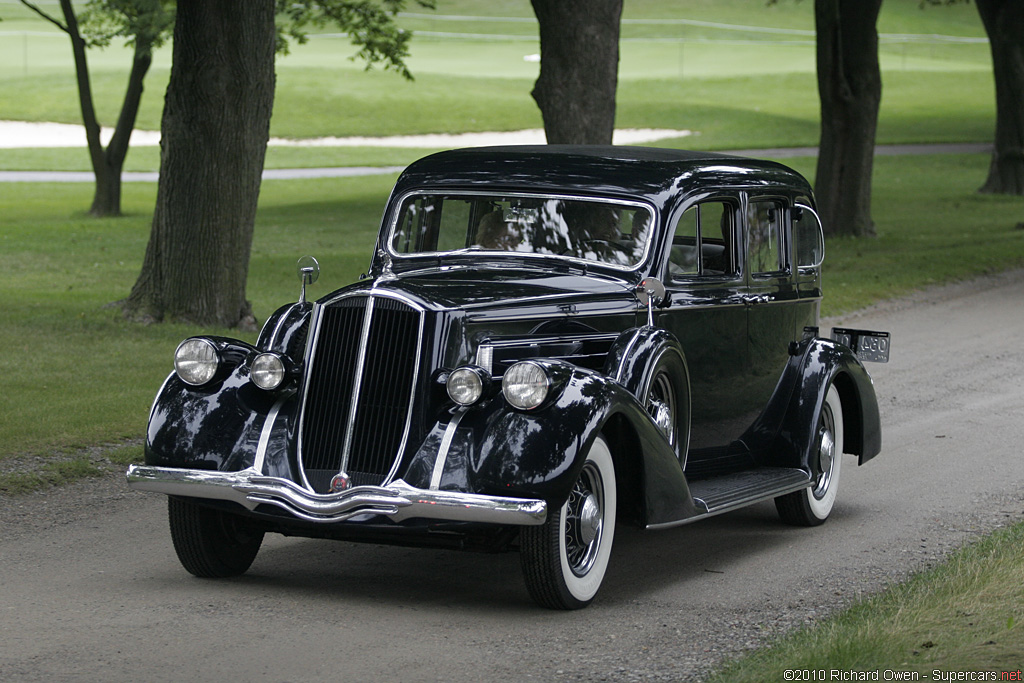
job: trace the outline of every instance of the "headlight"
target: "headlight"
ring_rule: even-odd
[[[262,353],[254,357],[250,367],[250,375],[253,382],[258,387],[265,390],[272,390],[277,388],[285,381],[286,371],[284,363],[279,355],[272,353]]]
[[[503,394],[508,402],[514,407],[526,410],[533,409],[541,405],[547,396],[550,384],[549,379],[543,367],[532,361],[521,361],[510,367],[504,375],[502,385]]]
[[[212,342],[203,338],[191,338],[182,342],[175,351],[174,360],[175,371],[181,380],[190,385],[199,386],[207,383],[212,380],[218,369],[220,362],[219,355],[216,348]]]
[[[483,395],[486,383],[488,378],[481,368],[473,367],[461,367],[451,372],[447,379],[446,386],[449,397],[456,403],[463,406],[468,406],[476,403]]]

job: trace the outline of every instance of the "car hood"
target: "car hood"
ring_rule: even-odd
[[[611,301],[628,302],[635,306],[634,285],[626,280],[602,275],[575,273],[553,273],[536,270],[517,269],[446,268],[409,272],[390,277],[384,276],[362,286],[377,292],[388,291],[413,300],[425,308],[435,310],[461,309],[470,315],[492,309],[505,309],[510,307],[567,306]]]

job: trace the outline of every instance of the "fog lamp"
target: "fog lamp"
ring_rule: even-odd
[[[250,367],[250,375],[253,382],[257,387],[266,390],[272,390],[278,388],[284,382],[286,375],[286,369],[282,358],[274,353],[261,353],[254,357]]]
[[[467,366],[458,368],[449,374],[446,384],[447,393],[452,400],[459,405],[466,406],[472,405],[479,401],[483,394],[487,380],[487,376],[481,368]]]

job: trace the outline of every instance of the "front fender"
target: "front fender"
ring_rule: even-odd
[[[610,430],[617,477],[628,495],[642,496],[643,518],[650,524],[694,515],[692,499],[676,454],[631,392],[608,377],[580,368],[573,368],[556,401],[532,412],[513,409],[499,393],[484,406],[455,410],[437,423],[421,446],[407,471],[406,480],[414,486],[455,490],[513,497],[541,497],[554,507],[560,507],[568,497],[583,466],[588,451],[599,434]]]
[[[254,386],[249,380],[247,371],[237,366],[223,380],[204,387],[193,387],[184,383],[172,371],[161,388],[151,409],[145,446],[145,462],[149,465],[206,470],[236,471],[253,466],[266,418],[272,411],[276,416],[280,411],[279,398]]]

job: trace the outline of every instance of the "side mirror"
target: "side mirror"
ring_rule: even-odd
[[[669,305],[670,298],[664,285],[659,279],[649,277],[644,279],[635,289],[635,295],[640,304],[646,307],[648,312],[648,324],[653,327],[653,309],[656,307],[663,307]]]
[[[318,261],[314,257],[306,255],[300,258],[297,263],[297,272],[301,282],[301,289],[299,303],[306,303],[306,286],[315,283],[319,277],[320,269]]]

